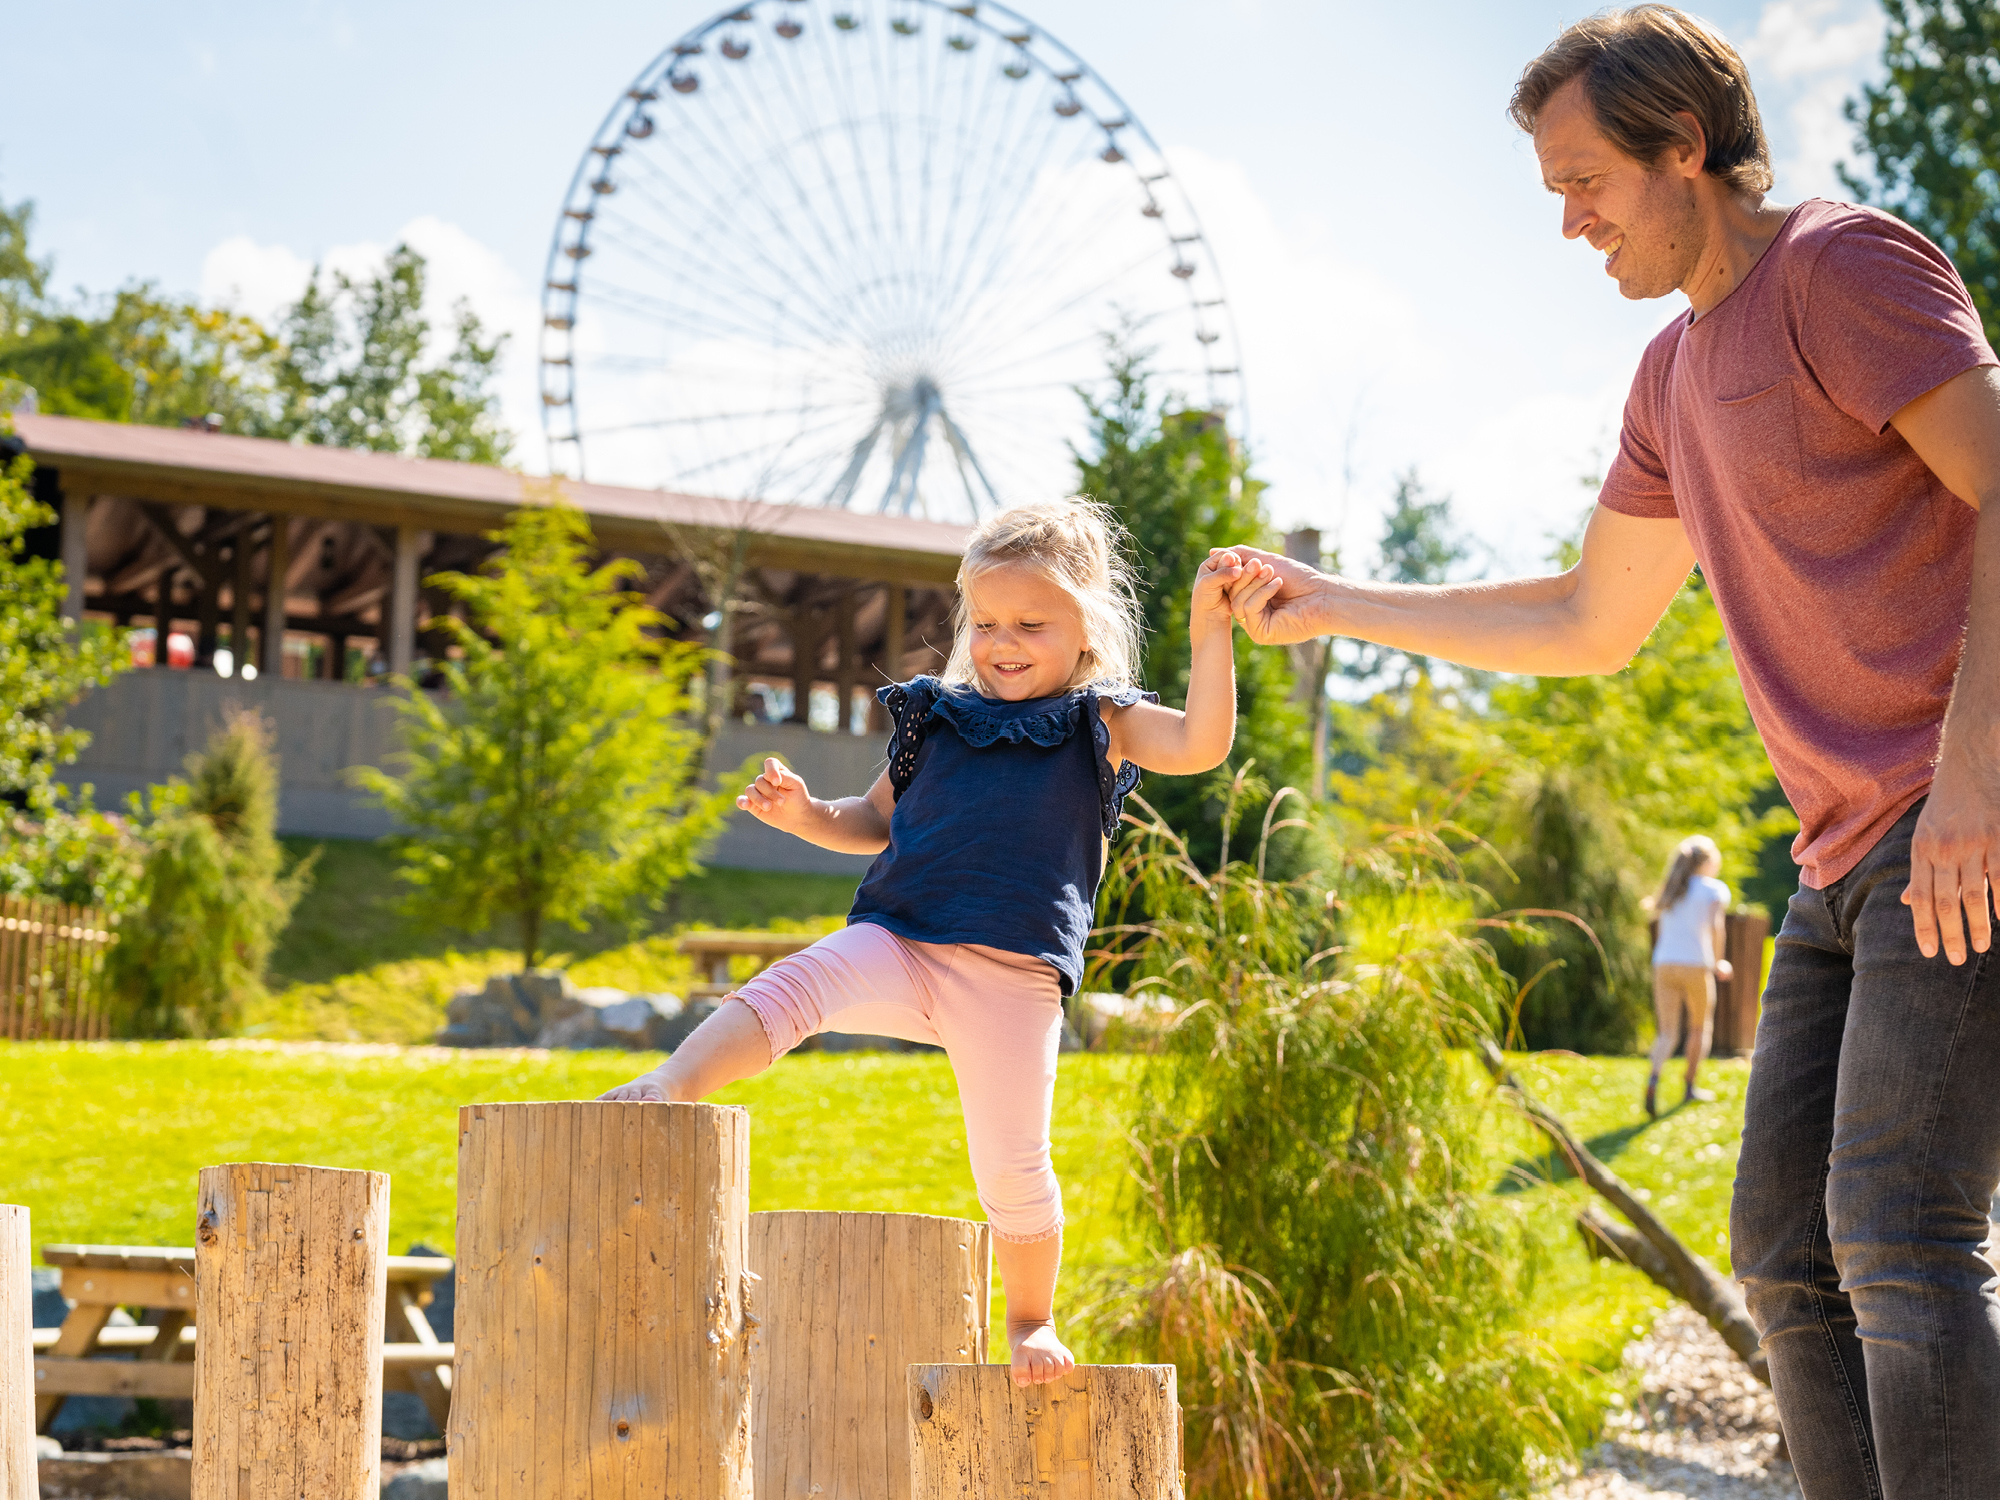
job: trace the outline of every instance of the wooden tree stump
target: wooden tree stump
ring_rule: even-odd
[[[449,1438],[449,1486],[454,1500],[599,1500],[613,1496],[692,1500],[751,1500],[749,1337],[756,1323],[747,1264],[748,1118],[743,1109],[710,1105],[593,1102],[473,1105],[460,1109],[455,1366]]]
[[[910,1469],[906,1376],[912,1363],[976,1363],[985,1357],[992,1253],[985,1223],[920,1215],[879,1213],[771,1212],[750,1215],[750,1267],[760,1277],[761,1319],[754,1397],[755,1493],[762,1500],[908,1500]]]
[[[32,1344],[32,1253],[29,1209],[14,1205],[0,1205],[0,1497],[33,1496],[39,1493],[35,1433],[34,1354]]]
[[[912,1500],[1011,1500],[1020,1495],[1048,1495],[1077,1500],[1183,1500],[1181,1425],[1174,1365],[1078,1366],[1066,1380],[1024,1388],[1014,1386],[1008,1365],[912,1364],[908,1374]]]
[[[379,1488],[383,1341],[390,1179],[382,1173],[248,1162],[203,1168],[199,1175],[195,1280],[196,1314],[193,1500],[374,1500]]]

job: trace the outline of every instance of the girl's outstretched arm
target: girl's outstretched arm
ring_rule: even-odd
[[[800,775],[775,758],[768,758],[762,772],[735,801],[738,808],[749,812],[761,821],[821,847],[842,853],[877,854],[887,846],[895,796],[885,770],[865,795],[829,801],[814,799]]]
[[[1211,556],[1199,570],[1192,593],[1190,612],[1191,670],[1184,712],[1142,702],[1109,714],[1114,764],[1129,758],[1144,769],[1167,774],[1194,774],[1212,769],[1226,761],[1233,742],[1236,714],[1232,628],[1229,591],[1242,575],[1245,566],[1233,552],[1224,551]]]

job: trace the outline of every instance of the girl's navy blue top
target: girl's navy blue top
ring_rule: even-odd
[[[1123,707],[1158,695],[1133,688],[1084,687],[1057,696],[1008,703],[925,676],[877,691],[894,721],[887,769],[896,801],[887,845],[862,882],[848,921],[875,923],[911,941],[940,944],[972,943],[1042,958],[1058,970],[1065,996],[1078,987],[1103,864],[1104,840],[1116,834],[1123,798],[1140,783],[1139,769],[1128,759],[1115,774],[1108,759],[1110,737],[1099,702]]]

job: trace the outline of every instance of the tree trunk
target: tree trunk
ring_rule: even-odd
[[[1182,1435],[1173,1365],[1079,1366],[1064,1380],[1025,1388],[1014,1386],[1008,1365],[931,1364],[910,1366],[908,1381],[912,1443],[911,1500],[1012,1500],[1021,1495],[1057,1495],[1069,1500],[1183,1500]]]
[[[32,1257],[29,1209],[13,1205],[0,1205],[0,1495],[28,1497],[38,1494],[31,1273]]]
[[[543,1103],[467,1105],[459,1115],[457,1352],[449,1437],[449,1488],[454,1500],[515,1500],[528,1495],[584,1500],[637,1496],[692,1500],[750,1500],[752,1277],[747,1270],[748,1118],[744,1110],[703,1104]]]
[[[192,1467],[192,1500],[375,1500],[379,1485],[389,1180],[387,1174],[252,1162],[204,1168],[199,1174],[196,1264],[195,1422]]]
[[[908,1500],[911,1463],[906,1374],[913,1363],[982,1361],[987,1347],[991,1236],[985,1223],[920,1215],[877,1213],[775,1212],[750,1215],[750,1265],[761,1279],[762,1326],[754,1409],[756,1495],[762,1500]]]

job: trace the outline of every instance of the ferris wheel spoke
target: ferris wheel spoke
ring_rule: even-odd
[[[972,361],[983,357],[986,347],[999,338],[1017,339],[1059,318],[1081,311],[1088,302],[1101,301],[1112,287],[1128,280],[1146,266],[1155,264],[1165,257],[1162,249],[1151,248],[1124,262],[1089,285],[1039,309],[1024,308],[1023,304],[1048,292],[1046,280],[1028,279],[1009,301],[991,300],[981,307],[981,323],[991,331],[968,345],[967,358]],[[1036,263],[1046,279],[1051,264],[1064,264],[1065,257],[1049,254]]]
[[[791,244],[798,254],[796,267],[783,267],[770,255],[763,235],[754,236],[749,247],[755,259],[782,283],[797,282],[801,269],[822,282],[822,290],[827,290],[820,259],[801,245],[789,226],[790,217],[760,189],[751,189],[748,195],[756,205],[775,239]],[[705,193],[701,204],[710,233],[691,236],[697,244],[706,244],[734,221],[740,219],[744,191],[735,184],[717,181],[706,169],[706,164],[690,153],[685,158],[689,166],[698,171]],[[670,222],[675,218],[675,209],[647,192],[646,196]],[[664,171],[654,162],[641,158],[643,165],[660,181],[665,181]],[[756,176],[743,169],[738,175],[754,182]]]

